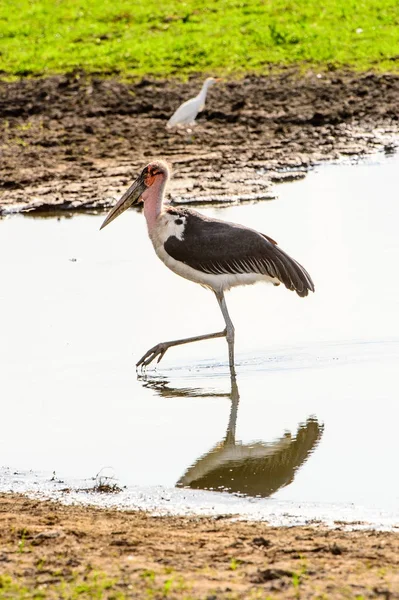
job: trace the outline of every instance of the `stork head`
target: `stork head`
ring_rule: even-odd
[[[150,187],[156,183],[167,180],[170,175],[170,171],[168,166],[166,162],[161,160],[157,160],[150,163],[143,169],[142,174],[144,178],[144,182],[146,187]]]
[[[167,163],[161,160],[157,160],[150,163],[144,168],[139,176],[123,195],[117,203],[111,210],[100,227],[102,229],[131,206],[138,205],[140,201],[145,202],[145,193],[150,188],[164,185],[168,179],[170,174]]]

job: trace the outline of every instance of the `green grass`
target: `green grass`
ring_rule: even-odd
[[[399,71],[399,0],[241,0],[187,0],[183,2],[169,0],[0,0],[0,68],[6,76],[39,75],[82,69],[90,73],[115,73],[136,77],[151,75],[158,77],[179,76],[184,77],[194,72],[234,75],[251,71],[264,72],[270,63],[282,66],[291,64],[348,66],[357,70],[373,69]]]
[[[52,599],[77,600],[104,600],[110,598],[114,600],[127,600],[127,596],[116,589],[115,582],[102,574],[95,573],[84,579],[77,580],[70,582],[61,581],[58,583],[45,584],[37,586],[26,585],[8,576],[0,575],[0,600],[43,600]]]
[[[155,600],[160,598],[167,600],[170,596],[182,598],[186,600],[195,600],[190,594],[190,587],[182,577],[172,576],[166,579],[162,577],[160,581],[156,580],[155,572],[146,570],[143,574],[144,585],[139,586],[133,582],[127,589],[126,581],[122,582],[109,577],[104,573],[94,571],[83,576],[76,575],[63,580],[62,575],[55,573],[51,576],[47,575],[43,584],[29,583],[12,577],[8,575],[0,575],[0,600],[126,600],[141,597],[147,600]],[[126,592],[121,590],[126,588]]]

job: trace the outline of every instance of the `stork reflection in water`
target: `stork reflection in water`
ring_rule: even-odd
[[[252,497],[268,497],[292,482],[297,471],[306,461],[318,445],[323,432],[323,427],[315,417],[310,417],[303,423],[299,424],[296,434],[285,433],[278,439],[271,442],[259,441],[246,444],[236,440],[236,428],[240,395],[236,379],[232,374],[230,378],[231,388],[230,393],[213,392],[197,388],[172,388],[165,379],[148,378],[143,380],[143,386],[152,388],[159,395],[166,398],[187,397],[230,397],[231,405],[226,434],[223,439],[194,462],[179,479],[175,486],[243,494]]]

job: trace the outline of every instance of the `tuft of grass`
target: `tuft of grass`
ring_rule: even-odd
[[[301,596],[301,591],[300,587],[303,580],[307,575],[307,568],[306,559],[303,557],[301,557],[301,565],[299,571],[292,573],[292,582],[295,592],[295,596],[296,600],[299,600]]]
[[[26,549],[26,538],[28,535],[28,531],[25,529],[24,529],[20,531],[20,540],[18,543],[18,553],[24,553]]]
[[[176,0],[101,0],[70,0],[66,1],[42,0],[3,0],[0,4],[0,70],[7,76],[43,75],[82,69],[89,73],[116,74],[138,78],[147,75],[158,77],[185,76],[197,72],[227,75],[264,71],[272,64],[282,66],[296,64],[338,67],[346,66],[362,70],[370,68],[389,71],[399,71],[399,14],[397,0],[327,0],[321,4],[315,0],[190,0],[181,3]]]
[[[155,580],[155,571],[149,569],[145,569],[140,575],[140,576],[142,579],[146,579],[152,582],[156,581]]]

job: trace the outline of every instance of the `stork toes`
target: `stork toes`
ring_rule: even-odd
[[[157,362],[158,363],[161,361],[169,347],[173,345],[173,343],[161,342],[148,350],[136,364],[136,368],[145,368],[158,357]]]

